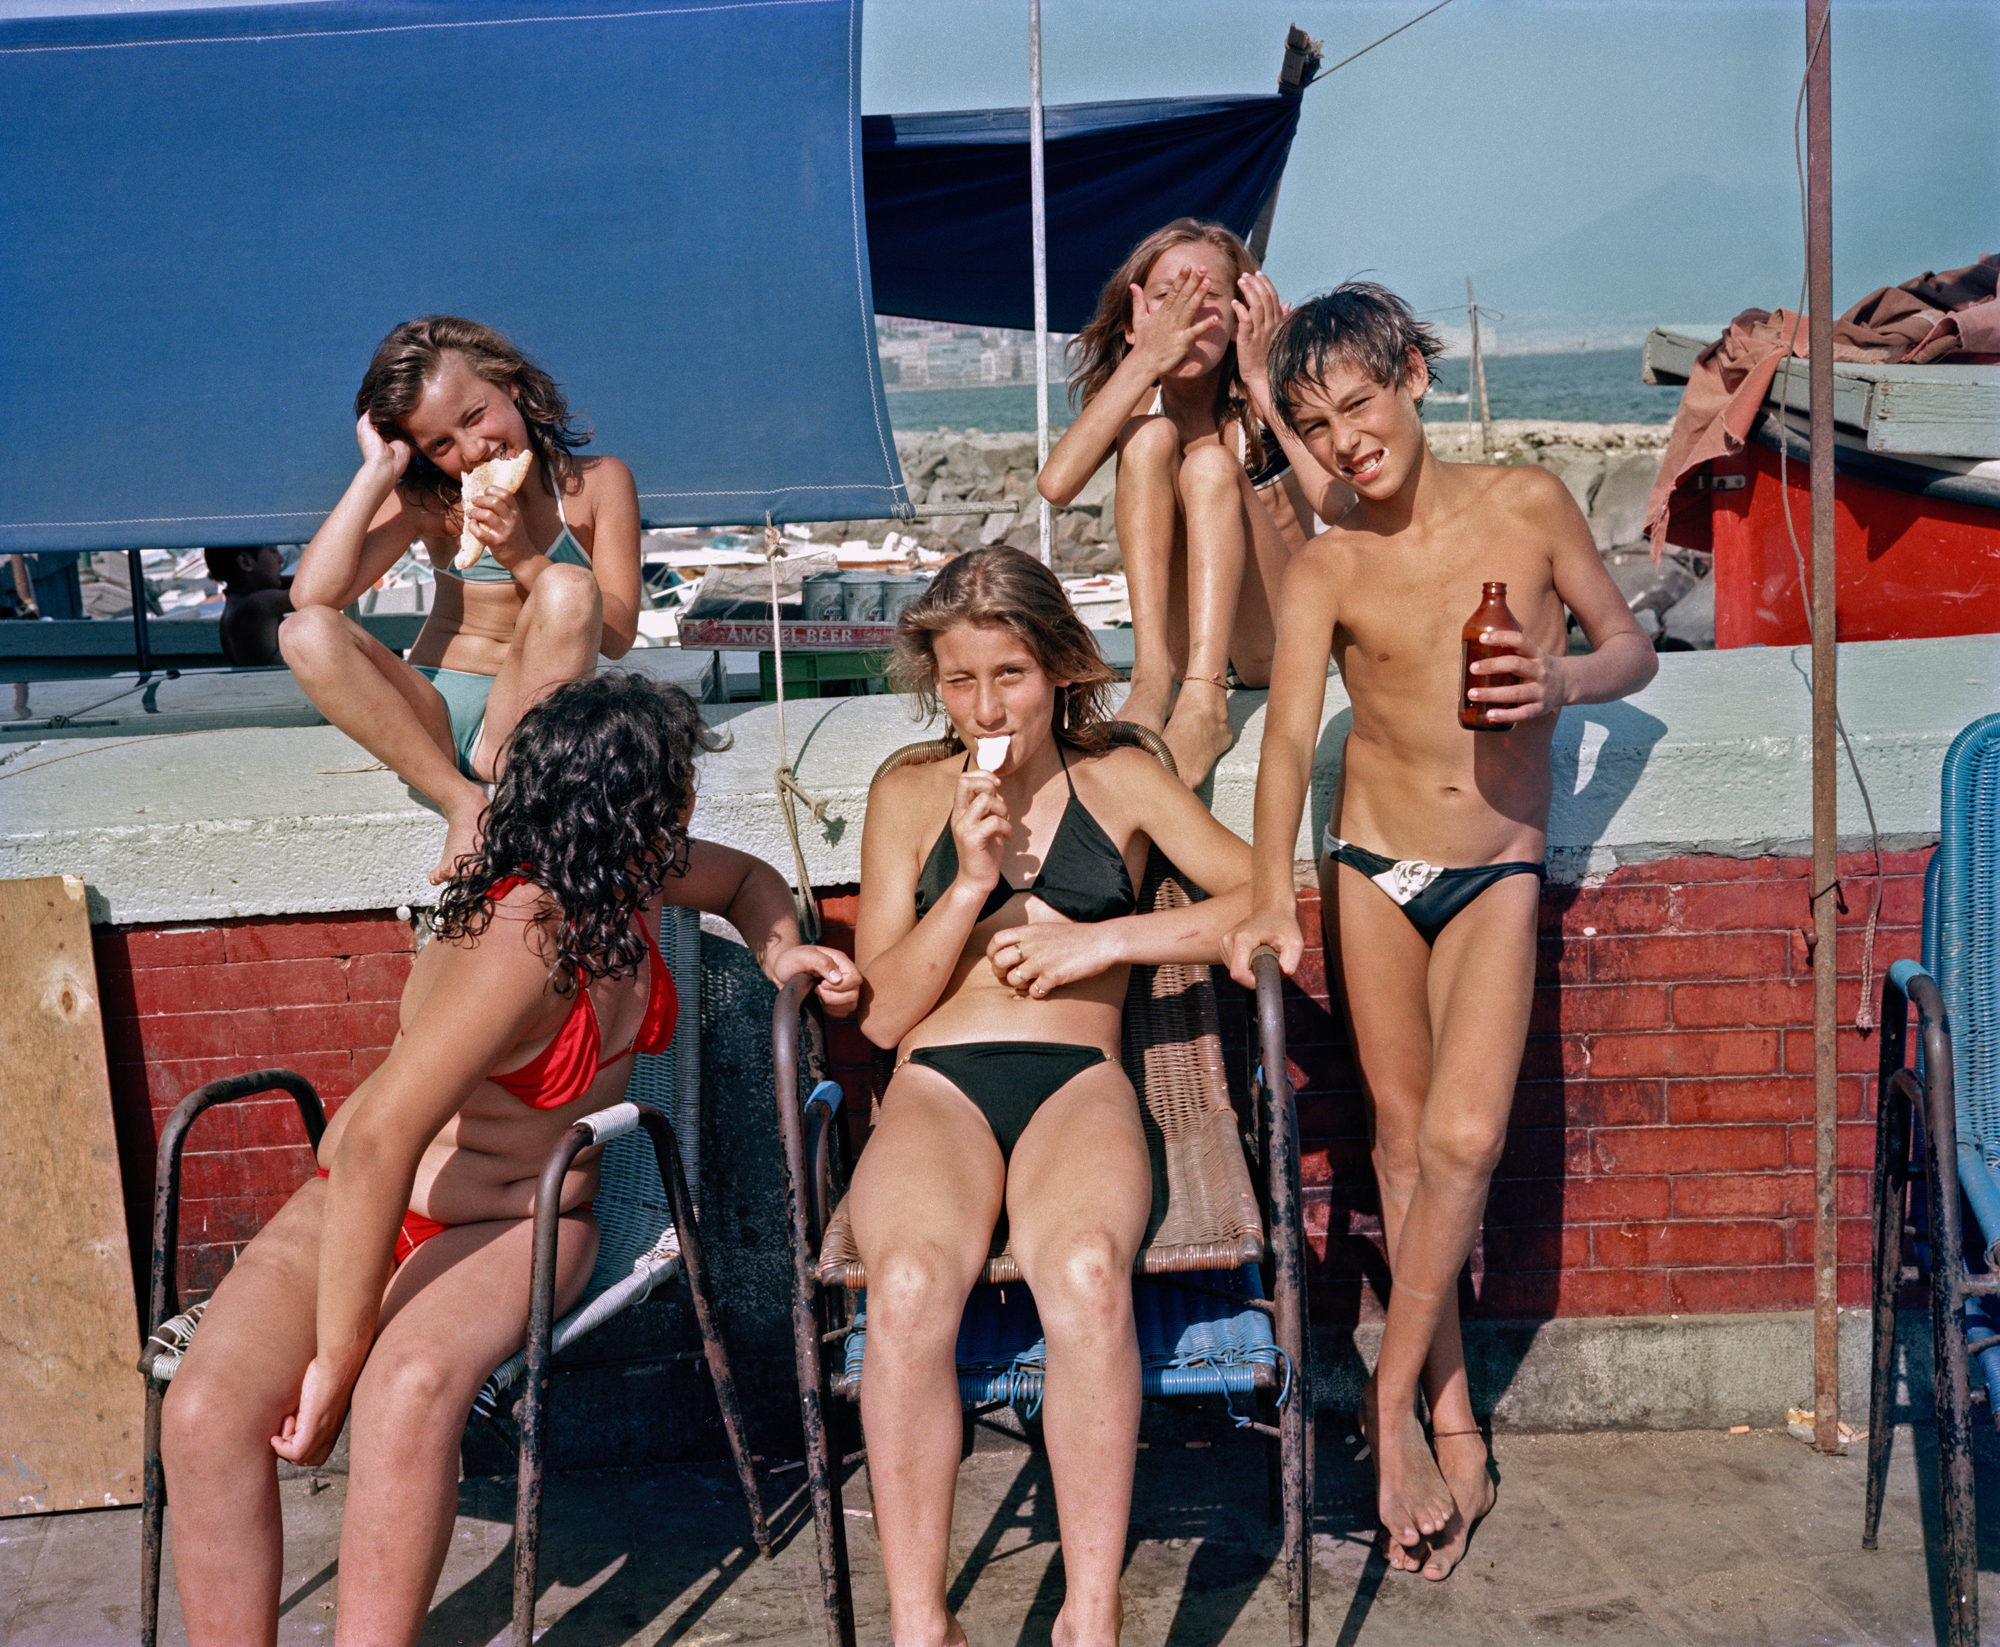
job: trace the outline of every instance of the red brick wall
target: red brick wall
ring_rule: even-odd
[[[154,1146],[169,1114],[184,1096],[217,1077],[273,1066],[293,1069],[311,1082],[331,1109],[381,1062],[396,1031],[398,1002],[413,952],[411,924],[383,914],[256,918],[197,925],[96,928],[94,934],[112,1087],[142,1310],[149,1265]],[[243,1245],[314,1169],[295,1106],[283,1093],[216,1107],[195,1123],[184,1156],[178,1281],[185,1296],[211,1290]]]
[[[1536,1005],[1507,1147],[1471,1271],[1481,1314],[1493,1318],[1807,1308],[1811,1294],[1812,1182],[1811,982],[1805,860],[1692,857],[1620,869],[1598,886],[1545,888]],[[410,926],[387,913],[97,930],[98,968],[142,1298],[155,1138],[175,1102],[213,1077],[272,1064],[298,1069],[334,1104],[385,1056],[412,950]],[[1362,1101],[1316,947],[1310,946],[1290,1003],[1289,1039],[1302,1123],[1318,1320],[1332,1324],[1378,1315],[1383,1264]],[[191,1137],[183,1199],[181,1285],[191,1294],[212,1287],[240,1247],[312,1169],[290,1101],[275,1096],[211,1112]],[[1865,1301],[1875,1037],[1853,1029],[1874,860],[1862,854],[1842,860],[1846,909],[1840,917],[1841,1299]],[[1887,855],[1874,969],[1918,950],[1924,852]],[[858,1123],[882,1066],[852,1023],[831,1025],[830,1055]],[[853,888],[823,893],[827,942],[852,949]],[[1240,1048],[1247,1016],[1240,995],[1224,989],[1224,1039]],[[1303,908],[1317,946],[1317,898]]]
[[[1471,1275],[1480,1313],[1491,1319],[1809,1308],[1813,1201],[1812,981],[1806,859],[1691,857],[1619,869],[1600,885],[1545,887],[1535,1008],[1510,1130]],[[1302,902],[1310,946],[1291,998],[1287,1034],[1300,1106],[1317,1320],[1333,1323],[1378,1317],[1385,1270],[1362,1099],[1341,1023],[1328,1004],[1315,893]],[[1872,853],[1842,858],[1845,909],[1839,917],[1840,1296],[1848,1305],[1866,1302],[1875,1037],[1853,1028],[1860,995],[1864,928],[1874,890]],[[1918,953],[1925,851],[1885,854],[1873,989],[1891,960]],[[850,1099],[863,1098],[873,1071],[869,1048],[852,1026],[835,1026],[830,1052]],[[851,943],[852,889],[839,888],[825,902],[829,943]],[[1232,985],[1222,999],[1225,1041],[1241,1046],[1247,1014]]]

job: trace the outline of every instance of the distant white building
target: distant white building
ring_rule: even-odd
[[[878,351],[885,386],[902,389],[969,386],[1032,381],[1034,376],[1033,334],[1001,328],[972,329],[944,323],[889,316],[877,316]],[[1063,381],[1066,369],[1063,356],[1068,334],[1050,334],[1048,375],[1053,384]]]

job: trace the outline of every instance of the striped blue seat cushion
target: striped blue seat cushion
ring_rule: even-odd
[[[1235,1271],[1135,1279],[1134,1305],[1141,1355],[1143,1394],[1150,1397],[1246,1393],[1290,1383],[1267,1313],[1248,1302],[1263,1299],[1259,1270],[1251,1266]],[[968,1406],[1015,1401],[1031,1408],[1040,1402],[1047,1351],[1034,1301],[1025,1284],[975,1287],[961,1320],[957,1352],[961,1398]],[[866,1296],[862,1293],[835,1389],[851,1398],[858,1397],[866,1344]]]

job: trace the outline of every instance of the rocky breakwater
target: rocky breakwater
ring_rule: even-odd
[[[1002,542],[1033,552],[1038,544],[1039,528],[1034,479],[1038,468],[1035,435],[944,429],[922,432],[898,431],[896,438],[899,459],[914,502],[934,506],[964,505],[962,512],[931,516],[913,523],[872,522],[820,523],[811,528],[816,539],[866,538],[878,543],[893,532],[932,551],[950,552]],[[1064,576],[1121,570],[1114,511],[1115,463],[1107,460],[1067,508],[1055,511],[1052,524],[1054,568]]]
[[[1484,461],[1545,467],[1562,479],[1590,523],[1594,541],[1640,622],[1664,646],[1713,646],[1713,593],[1705,554],[1678,550],[1654,567],[1644,541],[1644,508],[1665,447],[1668,426],[1509,420],[1488,424]],[[816,538],[884,540],[892,531],[931,550],[949,552],[1000,541],[1032,551],[1038,539],[1035,435],[944,430],[896,434],[899,458],[914,500],[934,506],[964,505],[963,510],[910,523],[872,522],[821,523],[813,528]],[[1115,518],[1115,464],[1107,461],[1068,507],[1053,512],[1054,565],[1063,576],[1122,570]],[[1448,460],[1481,461],[1480,426],[1449,422],[1425,426],[1432,450]]]

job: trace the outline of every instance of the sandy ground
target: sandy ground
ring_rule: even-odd
[[[1781,1432],[1503,1435],[1497,1441],[1500,1501],[1456,1576],[1441,1586],[1390,1571],[1370,1547],[1368,1471],[1337,1421],[1322,1427],[1311,1640],[1331,1646],[1715,1643],[1731,1647],[1934,1642],[1941,1616],[1935,1510],[1920,1509],[1918,1461],[1907,1430],[1898,1433],[1880,1549],[1861,1551],[1863,1458],[1823,1458]],[[559,1477],[549,1484],[537,1633],[547,1647],[822,1643],[814,1535],[792,1515],[772,1562],[755,1558],[735,1490],[721,1465]],[[1270,1644],[1284,1641],[1286,1608],[1276,1529],[1265,1520],[1262,1444],[1225,1437],[1205,1447],[1157,1437],[1142,1454],[1125,1588],[1128,1644]],[[974,1644],[1045,1644],[1062,1589],[1047,1460],[1020,1443],[986,1436],[964,1465],[950,1561],[951,1595]],[[0,1523],[0,1642],[12,1647],[88,1647],[136,1640],[139,1512],[116,1510]],[[430,1647],[506,1640],[510,1590],[512,1483],[483,1478],[464,1483],[453,1549],[422,1641]],[[345,1478],[285,1483],[289,1533],[280,1642],[330,1641],[338,1587],[336,1543]],[[855,1470],[847,1500],[860,1643],[883,1643],[888,1623],[864,1471]],[[2000,1446],[1989,1429],[1980,1438],[1984,1639],[2000,1641]],[[162,1640],[183,1641],[170,1592]]]

